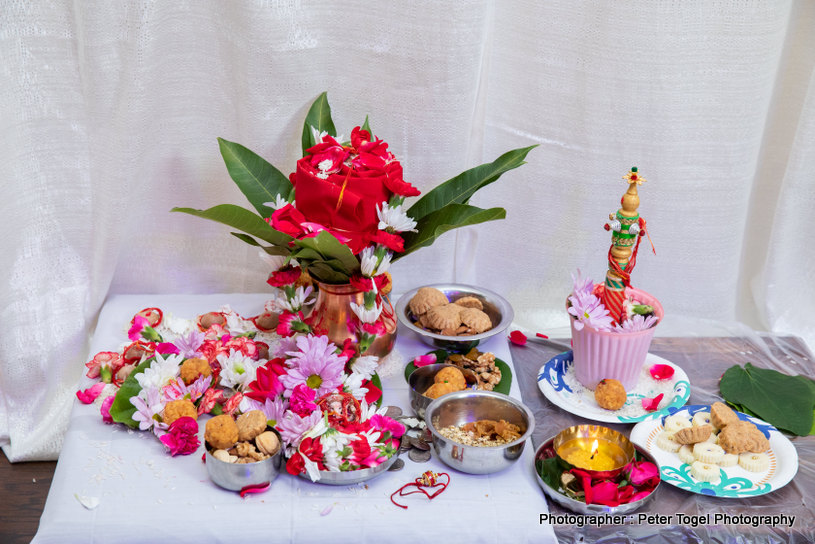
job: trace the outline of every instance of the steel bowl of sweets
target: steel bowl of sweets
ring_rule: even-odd
[[[460,368],[453,364],[438,363],[420,367],[415,369],[408,377],[410,406],[420,418],[424,418],[426,410],[432,401],[440,396],[462,390],[475,388],[478,384],[478,379],[475,373],[471,370]]]
[[[439,458],[450,467],[465,473],[476,474],[494,473],[510,467],[520,458],[526,443],[534,429],[534,418],[531,411],[523,403],[509,396],[491,391],[475,390],[464,390],[443,395],[430,403],[425,412],[425,422],[432,436],[433,446]]]
[[[402,296],[397,303],[396,312],[401,323],[416,334],[426,345],[451,351],[464,352],[476,346],[481,342],[505,331],[511,323],[514,317],[513,309],[507,300],[495,292],[483,288],[462,284],[435,284],[414,289]]]
[[[206,457],[206,466],[210,479],[220,487],[234,491],[241,491],[265,488],[278,476],[283,458],[280,436],[273,428],[268,427],[265,414],[258,409],[241,414],[236,420],[229,414],[218,415],[208,420],[205,427]]]

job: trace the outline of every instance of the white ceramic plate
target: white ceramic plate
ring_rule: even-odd
[[[720,469],[721,479],[712,483],[698,481],[690,475],[690,466],[682,462],[677,455],[663,450],[656,445],[657,436],[663,431],[664,418],[638,423],[631,431],[631,441],[647,450],[656,460],[659,466],[662,480],[681,489],[700,494],[732,498],[742,498],[766,494],[783,487],[795,476],[798,468],[798,457],[796,449],[790,441],[773,426],[759,419],[736,412],[740,419],[754,423],[768,438],[770,443],[770,468],[762,473],[749,472],[738,465]],[[670,410],[671,414],[676,413],[685,414],[690,417],[698,411],[709,411],[710,407],[706,405],[690,405]]]
[[[550,360],[538,371],[538,385],[544,396],[557,406],[569,412],[594,421],[614,423],[633,423],[660,418],[670,409],[682,406],[688,401],[690,394],[690,384],[687,375],[680,367],[656,355],[648,354],[636,388],[628,393],[626,403],[620,410],[612,411],[601,408],[595,400],[593,391],[582,386],[575,377],[572,350],[558,355]],[[650,377],[649,369],[655,364],[667,364],[675,369],[674,375],[670,380],[658,381]],[[647,412],[642,406],[642,398],[653,398],[661,393],[665,394],[657,411]]]

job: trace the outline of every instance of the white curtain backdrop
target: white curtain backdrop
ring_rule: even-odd
[[[423,190],[511,148],[538,144],[524,165],[475,196],[474,205],[506,207],[507,220],[451,233],[393,267],[396,293],[430,282],[466,281],[502,292],[515,307],[517,326],[533,331],[555,332],[567,325],[564,303],[576,268],[601,282],[611,236],[601,227],[627,187],[620,177],[636,164],[648,182],[640,188],[641,208],[657,252],[644,243],[632,283],[660,297],[667,316],[657,335],[712,332],[735,325],[801,336],[815,347],[815,217],[815,1],[735,0],[595,2],[578,0],[365,2],[249,1],[84,1],[0,0],[0,198],[2,272],[8,280],[0,286],[0,444],[11,461],[56,459],[98,311],[111,293],[265,292],[267,272],[256,251],[228,234],[227,227],[168,211],[174,206],[205,208],[225,202],[247,205],[224,168],[215,137],[242,143],[288,173],[298,158],[303,117],[317,94],[327,90],[338,130],[346,135],[366,118],[403,162],[406,178]]]

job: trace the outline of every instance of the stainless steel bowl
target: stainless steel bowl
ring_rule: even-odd
[[[267,459],[253,463],[239,464],[222,461],[212,456],[209,446],[206,447],[206,467],[210,478],[214,483],[223,488],[234,491],[239,491],[250,485],[259,485],[272,482],[279,474],[283,457],[281,439],[281,449],[274,455]]]
[[[327,471],[319,471],[320,478],[314,483],[339,486],[346,485],[351,485],[369,480],[388,470],[398,458],[398,452],[389,459],[377,466],[372,468],[341,472]],[[311,480],[307,474],[300,474],[299,476],[311,482]]]
[[[588,504],[565,495],[552,488],[543,480],[534,464],[538,459],[542,457],[545,450],[549,449],[554,450],[553,444],[555,437],[553,436],[543,443],[536,451],[533,466],[538,484],[549,498],[561,506],[579,514],[588,515],[596,515],[605,513],[623,515],[638,510],[653,500],[661,484],[661,480],[652,492],[642,500],[620,505],[615,507],[595,504]],[[637,452],[646,460],[658,465],[654,457],[644,449],[634,444],[633,445]]]
[[[401,296],[396,305],[396,311],[399,321],[410,330],[417,334],[422,341],[431,347],[460,352],[467,351],[473,347],[477,346],[480,342],[505,331],[511,323],[514,317],[514,312],[508,301],[498,294],[487,289],[464,284],[434,284],[426,286],[436,288],[443,292],[451,302],[465,296],[472,296],[478,298],[484,307],[484,312],[490,317],[493,327],[489,330],[481,334],[465,336],[449,336],[432,333],[417,326],[409,308],[409,302],[417,292],[419,287]]]
[[[434,382],[435,375],[442,369],[446,367],[451,367],[458,368],[457,366],[445,363],[437,363],[417,368],[409,377],[408,382],[410,387],[409,392],[410,406],[420,418],[424,418],[426,409],[434,399],[422,395]],[[461,370],[469,387],[477,385],[478,381],[476,374],[472,370],[459,368]]]
[[[473,474],[487,474],[504,470],[513,464],[521,455],[527,440],[534,430],[534,418],[532,412],[521,402],[504,394],[488,391],[466,390],[445,395],[431,402],[425,413],[425,422],[432,435],[433,446],[439,458],[450,467],[463,472]],[[469,446],[451,440],[441,435],[438,429],[450,426],[458,426],[483,419],[499,421],[503,419],[520,427],[522,434],[520,438],[514,441],[500,446],[488,447]]]

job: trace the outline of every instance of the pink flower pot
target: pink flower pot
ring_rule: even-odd
[[[570,318],[575,376],[585,387],[593,390],[602,379],[617,379],[628,392],[636,386],[650,346],[656,327],[662,320],[664,313],[660,302],[650,294],[635,288],[629,288],[625,291],[642,304],[651,305],[659,321],[654,327],[633,333],[622,333],[601,331],[585,325],[581,330],[575,330],[574,319]],[[602,295],[602,284],[594,290],[598,297]]]

